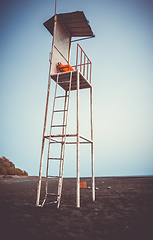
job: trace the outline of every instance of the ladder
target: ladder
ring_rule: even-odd
[[[59,73],[57,73],[57,77],[56,81],[55,92],[54,96],[52,114],[50,128],[49,142],[48,145],[47,164],[46,173],[46,177],[45,194],[44,199],[41,205],[41,207],[43,207],[49,195],[50,196],[56,197],[56,201],[52,201],[49,203],[57,203],[57,208],[59,208],[61,200],[62,189],[63,179],[64,162],[65,154],[66,139],[68,116],[69,104],[71,87],[72,77],[72,70],[70,73],[70,78],[69,80],[64,82],[62,80],[62,83],[68,83],[69,85],[69,90],[64,92],[66,93],[64,94],[66,95],[62,96],[61,95],[57,96],[57,87],[59,83],[60,85],[59,77]],[[49,166],[51,161],[60,161],[59,171],[59,175],[57,176],[51,176],[47,173],[49,173]],[[48,193],[48,179],[50,178],[58,178],[58,186],[57,193]],[[60,157],[51,157],[51,147],[52,143],[56,143],[61,144]],[[60,112],[63,113],[63,122],[61,125],[57,125],[53,124],[54,116],[55,114]],[[55,109],[55,103],[58,98],[63,98],[64,100],[64,109]],[[62,128],[62,134],[54,135],[52,135],[52,130],[53,128],[57,129],[58,128]],[[56,137],[60,137],[60,141],[56,139]]]

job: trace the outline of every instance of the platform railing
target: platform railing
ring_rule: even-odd
[[[76,70],[78,69],[83,75],[87,80],[88,81],[91,83],[91,75],[92,67],[92,63],[87,55],[79,44],[77,44],[76,62],[76,65],[72,67],[75,67],[75,71]]]

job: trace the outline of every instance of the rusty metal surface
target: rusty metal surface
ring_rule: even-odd
[[[88,21],[85,16],[83,12],[84,11],[75,11],[77,12],[73,12],[62,14],[57,14],[57,16],[63,24],[71,36],[72,37],[84,37],[89,36],[94,37],[94,35]],[[54,23],[54,16],[48,20],[45,23],[44,21],[44,25],[51,34],[53,35]]]
[[[77,151],[76,153],[77,157],[76,161],[77,159],[77,187],[76,206],[79,207],[80,207],[80,154],[79,139],[79,88],[80,90],[79,84],[80,80],[79,82],[79,72],[77,69]]]

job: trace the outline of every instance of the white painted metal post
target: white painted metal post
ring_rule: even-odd
[[[47,98],[46,103],[45,116],[43,132],[42,147],[41,152],[40,165],[39,174],[39,178],[37,192],[36,206],[39,206],[40,196],[41,187],[42,173],[43,158],[44,152],[45,139],[46,129],[47,120],[48,110],[49,99],[50,91],[51,79],[52,63],[52,58],[53,54],[51,55],[49,71],[48,83]],[[56,1],[58,0],[55,0],[55,9],[54,26],[54,31],[52,45],[52,52],[50,53],[53,53],[54,39],[54,37],[56,29],[56,23],[57,19],[56,12]]]
[[[51,78],[50,74],[51,68],[51,60],[50,62],[49,75],[48,79],[48,83],[47,98],[46,103],[45,118],[44,122],[43,135],[42,143],[41,156],[40,162],[39,177],[37,192],[37,195],[36,206],[39,206],[40,194],[41,187],[42,173],[43,158],[44,152],[45,137],[44,137],[46,133],[46,126],[47,120],[48,108],[49,98],[50,90]]]
[[[77,69],[77,207],[80,207],[80,168],[79,170],[80,166],[79,161],[80,161],[79,156],[79,72]]]
[[[92,196],[94,202],[95,200],[95,185],[94,170],[94,149],[93,134],[93,99],[92,86],[90,89],[90,98],[91,114],[91,141],[92,139],[91,148],[91,153],[92,169]]]

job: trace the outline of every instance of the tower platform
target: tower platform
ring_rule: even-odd
[[[69,72],[64,72],[58,73],[59,74],[58,83],[65,91],[68,91],[69,89],[69,83],[70,75],[71,71],[67,71]],[[83,74],[79,71],[79,89],[91,88],[92,86],[87,80]],[[77,71],[79,70],[74,70],[73,72],[72,70],[72,78],[71,87],[71,91],[73,90],[77,90]],[[57,77],[57,73],[56,74],[52,74],[51,77],[56,83]]]

